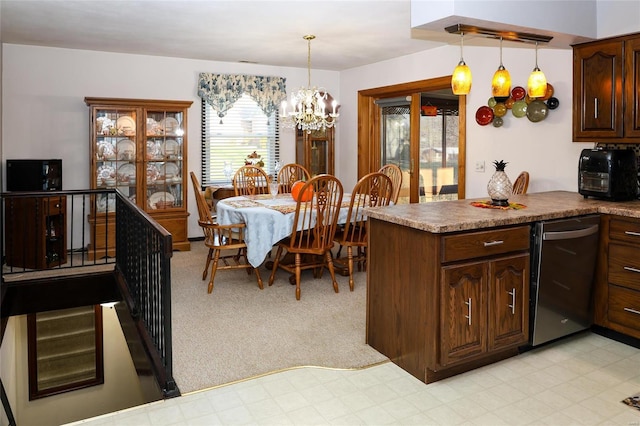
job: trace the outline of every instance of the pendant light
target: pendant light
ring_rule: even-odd
[[[452,90],[454,95],[467,95],[470,91],[471,86],[472,82],[472,77],[470,69],[464,61],[463,56],[463,46],[464,32],[461,32],[461,39],[460,46],[461,56],[460,61],[454,70],[452,75],[451,84]]]
[[[528,93],[529,97],[534,98],[544,97],[546,95],[547,87],[547,80],[544,74],[538,66],[538,43],[536,40],[535,49],[535,67],[529,77],[528,82]]]
[[[510,95],[511,81],[510,75],[503,65],[502,60],[502,37],[500,37],[500,64],[492,79],[492,97],[507,97]]]

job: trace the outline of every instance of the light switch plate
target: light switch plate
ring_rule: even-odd
[[[475,171],[478,172],[484,173],[485,171],[485,161],[476,161],[475,167]]]

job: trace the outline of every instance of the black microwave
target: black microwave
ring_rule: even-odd
[[[583,149],[580,156],[578,175],[578,190],[585,198],[591,196],[597,198],[619,201],[629,200],[637,198],[638,194],[637,171],[637,160],[634,152],[629,149]]]
[[[7,191],[57,191],[62,190],[62,159],[8,159],[6,162],[6,173]]]

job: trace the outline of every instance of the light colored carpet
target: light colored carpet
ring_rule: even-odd
[[[249,275],[243,270],[217,271],[213,293],[207,294],[208,276],[206,282],[201,279],[207,251],[202,241],[193,242],[191,252],[174,252],[172,262],[173,369],[175,379],[182,393],[199,390],[287,368],[308,365],[339,368],[357,368],[385,361],[386,357],[365,344],[366,302],[366,273],[361,271],[355,274],[355,291],[349,292],[348,277],[337,275],[340,292],[335,294],[327,270],[320,279],[314,279],[311,271],[304,271],[301,287],[301,301],[295,300],[295,286],[289,285],[287,273],[279,269],[273,286],[268,286],[269,271],[263,265],[260,269],[265,289],[260,291],[254,274]]]

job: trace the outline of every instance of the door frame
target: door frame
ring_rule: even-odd
[[[358,91],[358,179],[367,174],[379,170],[381,162],[380,131],[380,120],[379,107],[374,101],[383,98],[402,96],[412,96],[410,121],[411,131],[410,142],[412,150],[419,145],[420,111],[420,93],[449,88],[451,83],[451,75],[434,78]],[[458,199],[465,199],[466,163],[466,96],[461,94],[458,98],[459,104],[459,138],[458,145],[459,149],[458,164]],[[414,173],[413,166],[410,172],[411,182],[411,187],[419,187],[419,173]],[[417,202],[412,193],[410,202]]]

